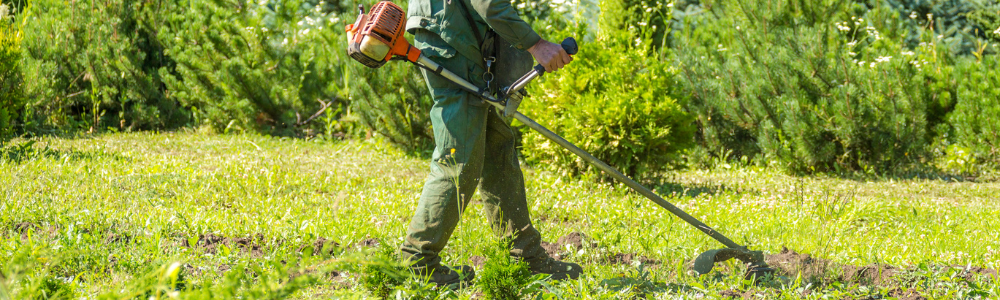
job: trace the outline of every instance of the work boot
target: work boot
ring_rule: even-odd
[[[455,269],[439,264],[434,267],[425,267],[415,268],[414,270],[417,275],[428,279],[428,281],[434,283],[438,286],[444,287],[445,286],[453,288],[463,288],[471,285],[475,275],[474,269],[470,266],[459,266]]]
[[[551,274],[550,279],[554,280],[573,279],[577,279],[582,274],[583,269],[579,264],[559,261],[545,255],[546,256],[525,260],[533,274],[540,274],[538,273]]]

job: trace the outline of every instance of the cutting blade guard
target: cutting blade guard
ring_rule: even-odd
[[[364,14],[363,6],[359,5],[360,15],[354,24],[347,25],[346,30],[349,34],[348,53],[350,57],[368,67],[373,68],[379,68],[396,55],[414,63],[420,55],[420,51],[414,47],[404,38],[405,12],[397,5],[388,1],[382,1],[371,8],[368,14]]]

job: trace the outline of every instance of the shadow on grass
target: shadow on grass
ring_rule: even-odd
[[[105,159],[117,161],[127,161],[131,159],[115,153],[106,153],[94,151],[61,150],[49,148],[47,145],[43,148],[35,147],[36,141],[30,140],[17,144],[9,144],[0,149],[0,161],[4,161],[19,164],[25,161],[35,159],[54,159],[70,161]]]

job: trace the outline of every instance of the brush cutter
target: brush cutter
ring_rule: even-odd
[[[497,96],[491,95],[488,90],[476,86],[421,54],[420,50],[410,45],[404,37],[405,12],[398,6],[388,1],[382,1],[373,6],[369,13],[365,15],[363,6],[359,5],[360,14],[355,23],[345,26],[348,33],[348,54],[354,59],[371,68],[377,68],[392,60],[405,60],[447,79],[502,111],[505,116],[514,118],[618,180],[727,247],[722,249],[710,250],[699,255],[693,262],[692,270],[699,274],[706,274],[713,268],[714,263],[736,258],[748,264],[747,278],[761,277],[774,271],[766,265],[762,251],[752,251],[745,247],[736,243],[717,231],[695,218],[607,164],[517,111],[519,105],[524,95],[523,88],[534,79],[543,76],[546,70],[539,64],[531,71],[509,86],[501,89]],[[573,38],[567,38],[561,43],[567,54],[574,55],[577,51],[577,44]]]

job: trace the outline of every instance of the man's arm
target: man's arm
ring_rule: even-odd
[[[560,45],[544,40],[525,22],[519,16],[516,10],[511,4],[510,0],[469,0],[473,8],[495,32],[518,49],[526,50],[549,72],[556,71],[573,60]]]

